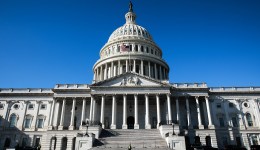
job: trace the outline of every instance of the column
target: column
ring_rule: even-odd
[[[199,97],[197,96],[195,97],[196,101],[197,110],[198,120],[198,128],[200,129],[204,129],[204,126],[202,124],[201,117],[200,108],[199,101]]]
[[[214,125],[212,123],[211,115],[209,101],[207,95],[205,98],[207,111],[208,119],[209,123],[208,128],[213,129],[214,127]]]
[[[112,60],[111,65],[111,70],[110,68],[111,73],[110,74],[110,78],[114,76],[114,62]]]
[[[64,119],[65,115],[65,111],[66,107],[65,109],[66,105],[66,99],[64,98],[63,100],[61,113],[60,124],[58,127],[58,130],[63,130]]]
[[[135,107],[135,120],[134,129],[139,129],[138,116],[138,95],[136,94],[134,95]]]
[[[71,112],[71,118],[70,123],[69,130],[74,130],[75,126],[74,128],[74,122],[75,112],[76,98],[73,98],[73,100]]]
[[[141,60],[141,75],[144,75],[144,69],[143,60]]]
[[[117,75],[117,68],[118,70],[117,65],[114,65],[113,71],[114,69],[113,73],[113,77]]]
[[[123,122],[122,129],[127,129],[128,128],[127,125],[127,95],[123,95]]]
[[[162,69],[160,64],[159,68],[160,72],[160,80],[164,79],[162,77]]]
[[[91,123],[93,121],[93,117],[92,119],[93,115],[93,106],[94,96],[92,94],[91,97],[90,108],[89,119]]]
[[[96,78],[96,82],[100,80],[100,74],[98,66],[97,69],[97,73]]]
[[[112,102],[112,119],[111,123],[112,121],[111,125],[111,129],[116,129],[116,99],[115,95],[113,95]]]
[[[150,119],[149,110],[149,96],[147,93],[145,96],[145,109],[146,107],[145,112],[146,112],[145,117],[145,129],[151,129]]]
[[[93,82],[95,83],[96,79],[96,70],[94,70]]]
[[[36,131],[37,127],[37,121],[38,123],[37,119],[38,121],[38,116],[41,103],[41,101],[36,101],[36,102],[38,105],[37,111],[35,119],[36,119],[35,121],[35,125],[34,126]]]
[[[166,80],[166,70],[167,69],[163,68],[164,74],[164,78],[162,79]]]
[[[254,99],[255,108],[254,106],[255,110],[254,112],[256,117],[257,118],[259,119],[255,119],[256,123],[256,125],[259,129],[260,125],[260,121],[259,110],[258,102],[260,101],[258,99]],[[259,139],[259,138],[258,137],[258,139]]]
[[[154,69],[155,75],[155,79],[159,79],[158,78],[157,66],[155,62],[154,64]]]
[[[179,101],[177,96],[176,98],[176,118],[177,122],[179,125],[180,127],[181,125],[180,116],[179,105]]]
[[[190,98],[186,97],[186,104],[187,114],[188,128],[191,129],[193,128],[191,121],[190,111],[189,106],[189,99]]]
[[[104,119],[104,113],[105,109],[104,111],[105,107],[105,95],[102,95],[101,106],[101,115],[100,113],[101,117],[100,115],[100,121],[102,125],[102,128],[105,128]]]
[[[134,58],[133,62],[134,60],[133,68],[133,72],[136,72],[136,60]]]
[[[157,94],[156,97],[157,111],[157,128],[159,128],[159,124],[161,123],[161,118],[160,107],[160,103],[159,94]]]
[[[240,99],[236,99],[237,104],[239,113],[238,114],[238,118],[240,130],[242,129],[242,130],[246,129],[246,128],[243,115],[242,102]]]
[[[108,71],[107,64],[106,62],[105,66],[104,79],[105,81],[107,78],[107,73]]]
[[[25,106],[26,105],[23,117],[22,129],[24,130],[24,123],[26,118],[28,107],[30,103],[30,101],[24,101]],[[0,125],[1,127],[1,123]],[[2,122],[3,122],[3,121],[2,120]]]
[[[12,101],[6,101],[7,107],[6,115],[5,116],[5,120],[9,120],[9,116],[11,108],[11,107],[13,103]],[[6,125],[4,122],[5,126],[6,126]],[[7,123],[8,123],[8,122],[7,121]]]
[[[56,102],[55,97],[52,102],[51,110],[49,120],[48,130],[52,130],[53,128],[53,117],[55,105]]]
[[[167,94],[167,99],[168,113],[168,124],[172,124],[172,116],[171,105],[170,94]]]
[[[93,124],[96,120],[96,108],[97,102],[96,104],[96,99],[93,99],[93,107],[92,118],[92,122]]]
[[[150,60],[148,63],[148,76],[151,77],[151,71]]]
[[[53,115],[54,113],[53,120],[53,127],[56,131],[58,128],[58,120],[60,108],[60,102],[56,101],[54,110]]]
[[[228,108],[226,101],[224,100],[222,100],[223,105],[224,109],[225,117],[226,121],[226,125],[227,127],[231,127],[231,121],[229,117],[228,109],[227,106]]]
[[[121,74],[122,74],[122,69],[120,60],[118,60],[118,75]]]
[[[80,125],[81,123],[80,128],[81,130],[82,128],[82,123],[86,121],[85,119],[86,119],[85,115],[86,103],[86,98],[83,98],[82,108],[81,119]]]
[[[103,66],[101,64],[101,66],[100,70],[101,68],[100,73],[101,71],[100,76],[100,81],[103,80]]]
[[[129,70],[128,59],[126,61],[126,72],[130,71]]]

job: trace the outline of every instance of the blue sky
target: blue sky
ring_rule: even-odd
[[[117,28],[125,23],[124,15],[128,10],[128,0],[80,0],[76,1],[32,0],[0,0],[0,88],[50,88],[59,83],[67,84],[72,83],[90,84],[93,77],[92,67],[99,57],[99,52],[101,48],[107,41],[111,33]],[[210,87],[221,86],[260,86],[260,1],[256,0],[189,0],[132,0],[134,7],[134,11],[137,15],[137,23],[149,31],[155,41],[163,51],[163,57],[170,66],[170,81],[175,83],[206,82]]]

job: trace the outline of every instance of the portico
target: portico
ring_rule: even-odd
[[[95,124],[101,124],[102,128],[119,129],[146,129],[159,128],[159,126],[164,124],[171,125],[172,123],[177,124],[183,129],[194,129],[215,128],[212,124],[210,102],[207,95],[198,91],[192,94],[187,93],[171,92],[172,87],[166,84],[162,84],[148,78],[137,75],[133,73],[126,73],[116,78],[110,79],[98,84],[94,84],[90,86],[91,90],[86,97],[74,97],[71,95],[67,95],[67,97],[59,97],[55,98],[55,103],[51,109],[58,108],[54,110],[57,112],[50,115],[49,127],[58,127],[58,130],[62,130],[66,129],[70,130],[81,129],[84,121],[89,120],[90,123]],[[135,85],[127,79],[136,78],[139,84]],[[70,121],[64,122],[65,118],[69,118]],[[66,110],[70,110],[71,113],[66,113]],[[126,83],[122,84],[122,83],[126,78]],[[61,117],[57,117],[59,113]]]

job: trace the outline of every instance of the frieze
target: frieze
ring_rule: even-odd
[[[129,77],[124,77],[121,82],[120,86],[132,86],[141,85],[141,80],[136,76],[127,76]]]

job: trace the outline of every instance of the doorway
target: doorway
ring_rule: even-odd
[[[41,146],[40,145],[40,137],[37,137],[35,140],[35,147]]]
[[[129,129],[134,129],[134,117],[133,116],[129,116],[127,119],[128,130]]]

